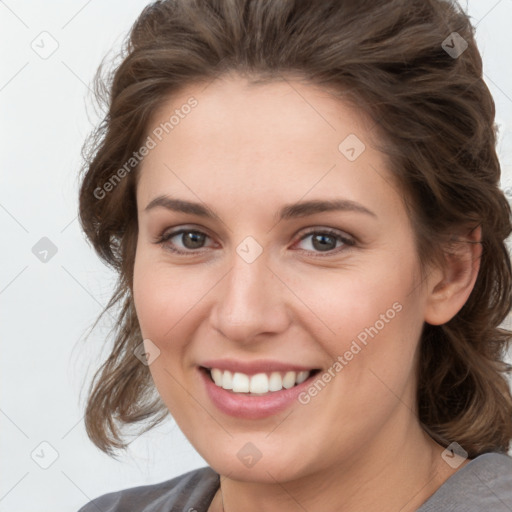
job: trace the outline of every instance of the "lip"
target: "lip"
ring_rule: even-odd
[[[212,368],[217,368],[221,370],[228,370],[232,372],[239,372],[249,375],[253,375],[259,373],[269,373],[275,371],[283,372],[290,371],[294,371],[298,372],[303,371],[311,371],[319,367],[307,367],[299,365],[271,360],[263,360],[263,359],[252,361],[239,361],[232,359],[218,359],[216,360],[210,360],[200,363],[201,366],[211,369]]]
[[[298,401],[298,396],[317,378],[318,372],[314,372],[304,382],[289,389],[284,389],[261,396],[251,396],[251,394],[235,393],[224,389],[218,386],[211,380],[209,372],[205,368],[197,367],[200,377],[203,381],[206,389],[206,392],[212,402],[221,412],[234,417],[252,420],[261,419],[280,413]],[[292,369],[288,365],[286,369]],[[272,371],[280,371],[276,369]]]

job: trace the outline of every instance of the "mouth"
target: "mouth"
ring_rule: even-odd
[[[293,370],[283,371],[262,372],[253,374],[248,374],[240,372],[234,372],[213,367],[206,367],[200,366],[200,369],[217,387],[236,395],[257,396],[266,396],[296,387],[318,374],[321,370],[316,369],[297,371]]]

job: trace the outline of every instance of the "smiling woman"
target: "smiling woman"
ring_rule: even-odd
[[[140,421],[145,432],[170,414],[209,466],[164,482],[107,494],[82,507],[81,512],[139,510],[243,511],[381,511],[497,510],[512,502],[512,460],[507,454],[512,436],[512,402],[504,360],[511,333],[499,327],[512,307],[511,266],[505,242],[512,229],[510,208],[499,186],[500,166],[495,149],[494,103],[482,78],[482,64],[469,20],[457,4],[443,0],[306,1],[171,0],[149,4],[134,25],[120,63],[102,89],[109,92],[107,116],[91,140],[80,193],[80,220],[97,253],[119,273],[118,285],[107,309],[122,305],[112,352],[92,381],[86,411],[86,429],[92,441],[107,454],[126,447],[121,427]],[[133,172],[118,173],[134,158]]]

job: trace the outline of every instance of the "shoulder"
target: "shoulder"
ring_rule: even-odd
[[[501,453],[486,453],[475,458],[452,476],[419,508],[417,512],[440,512],[444,511],[457,512],[479,512],[483,510],[497,512],[510,512],[512,508],[512,457]]]
[[[189,472],[169,480],[155,484],[130,488],[102,495],[83,506],[78,512],[125,512],[137,510],[137,512],[171,512],[175,511],[186,512],[201,512],[206,511],[213,497],[219,486],[219,476],[211,467],[204,467]]]

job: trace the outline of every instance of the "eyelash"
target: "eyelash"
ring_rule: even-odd
[[[356,241],[348,237],[343,236],[338,231],[328,228],[324,229],[313,229],[305,233],[297,242],[298,243],[302,241],[311,235],[317,234],[328,235],[334,237],[343,243],[343,246],[322,253],[321,251],[310,251],[303,249],[299,249],[304,252],[313,252],[316,257],[327,257],[332,256],[357,244]],[[185,233],[192,233],[204,235],[209,238],[207,234],[199,230],[182,228],[178,230],[169,232],[164,232],[158,236],[154,243],[161,245],[166,249],[176,254],[187,256],[193,256],[201,253],[203,248],[195,250],[188,250],[184,251],[176,249],[166,242],[178,235]]]

